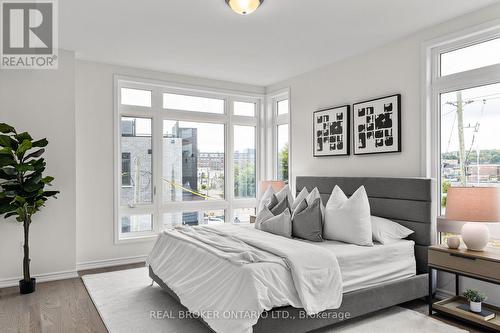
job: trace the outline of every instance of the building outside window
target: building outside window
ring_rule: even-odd
[[[428,64],[432,78],[428,82],[428,100],[431,107],[431,124],[435,127],[432,131],[434,139],[431,143],[433,152],[432,164],[430,174],[438,181],[438,215],[445,215],[447,191],[450,187],[500,187],[500,136],[498,132],[500,128],[500,51],[499,30],[495,34],[490,31],[449,43],[445,42],[428,49]],[[449,234],[445,232],[441,236],[443,241]],[[493,245],[500,246],[498,240],[493,240]]]
[[[160,82],[142,82],[125,78],[116,78],[118,123],[115,127],[117,131],[117,175],[116,180],[119,185],[115,202],[117,216],[116,241],[153,236],[164,228],[180,224],[192,225],[230,222],[237,223],[249,222],[249,216],[255,213],[258,174],[259,144],[257,136],[261,111],[262,97],[256,96],[167,87]]]

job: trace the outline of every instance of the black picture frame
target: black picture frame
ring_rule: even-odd
[[[390,153],[397,153],[402,151],[401,128],[401,94],[394,94],[360,102],[353,104],[352,111],[352,127],[353,135],[352,142],[354,155],[364,155]],[[390,103],[394,109],[394,105],[397,109],[396,111],[392,109],[390,117],[383,120],[390,120],[392,125],[390,128],[368,130],[372,133],[370,139],[366,133],[365,142],[365,147],[360,147],[359,139],[360,141],[360,127],[359,118],[368,116],[360,114],[360,109],[371,107],[373,116],[383,114],[385,111],[386,105]],[[376,142],[375,131],[384,133],[382,137],[386,140],[383,145],[385,147],[377,147],[377,142],[373,148],[373,141]],[[390,147],[385,144],[390,143],[392,139],[393,144]],[[376,119],[373,118],[374,122],[373,126],[376,126]],[[367,125],[366,118],[362,125]],[[380,107],[377,110],[379,112],[375,112],[376,106]],[[379,111],[382,104],[383,112]],[[368,147],[368,142],[370,142],[371,147]],[[398,119],[394,119],[394,114]],[[394,135],[395,129],[397,133]],[[387,129],[389,133],[386,132]]]
[[[313,157],[350,156],[350,138],[351,126],[350,122],[351,109],[351,105],[344,105],[318,110],[313,112]],[[341,125],[342,133],[338,134],[338,133],[333,134],[329,132],[332,130],[338,131],[338,124],[333,124],[338,122],[341,121]],[[337,140],[341,138],[342,147],[339,151],[337,148]],[[321,129],[329,133],[326,135],[322,134],[318,134]],[[323,117],[320,124],[318,121],[319,116]],[[317,143],[319,139],[323,140],[321,144]],[[330,120],[335,118],[335,123]],[[323,149],[326,145],[329,149]],[[322,129],[318,128],[321,123]],[[343,118],[339,119],[341,114]]]

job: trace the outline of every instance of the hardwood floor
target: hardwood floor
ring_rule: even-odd
[[[29,295],[20,295],[17,287],[0,289],[0,333],[6,333],[44,332],[51,333],[86,332],[106,333],[107,331],[80,278],[76,278],[37,284],[37,291]],[[122,266],[84,271],[79,272],[79,276],[128,269],[144,266],[144,264],[135,264]],[[435,318],[454,326],[462,328],[472,333],[478,333],[483,332],[472,326],[460,323],[438,315],[434,315]],[[427,308],[425,302],[420,299],[401,305],[406,308],[427,314]]]

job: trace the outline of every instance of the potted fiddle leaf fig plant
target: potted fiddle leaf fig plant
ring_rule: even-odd
[[[39,211],[50,197],[55,197],[60,191],[46,191],[45,187],[50,185],[54,178],[44,175],[46,163],[42,156],[48,143],[46,139],[35,140],[26,132],[18,133],[13,126],[0,122],[0,216],[7,218],[14,217],[23,226],[24,234],[24,242],[23,279],[19,281],[19,285],[21,294],[28,294],[35,291],[36,279],[31,277],[30,272],[29,241],[29,232],[33,215]]]
[[[482,310],[482,302],[483,302],[487,299],[485,294],[484,294],[477,290],[473,289],[467,289],[464,294],[464,297],[469,301],[470,305],[470,311],[473,312],[480,313]]]

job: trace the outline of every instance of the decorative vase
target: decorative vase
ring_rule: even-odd
[[[474,302],[470,301],[470,310],[471,312],[480,313],[482,309],[482,302]]]
[[[469,222],[464,224],[461,231],[462,239],[466,245],[469,250],[476,251],[481,251],[485,248],[488,243],[490,237],[490,233],[488,228],[483,224],[476,222]]]
[[[23,279],[19,281],[19,286],[21,295],[22,294],[29,294],[34,292],[36,288],[36,278],[31,278],[30,281],[27,281]]]
[[[450,236],[452,237],[448,237],[446,243],[447,241],[447,244],[448,248],[453,249],[458,249],[460,245],[460,238],[456,236]]]

